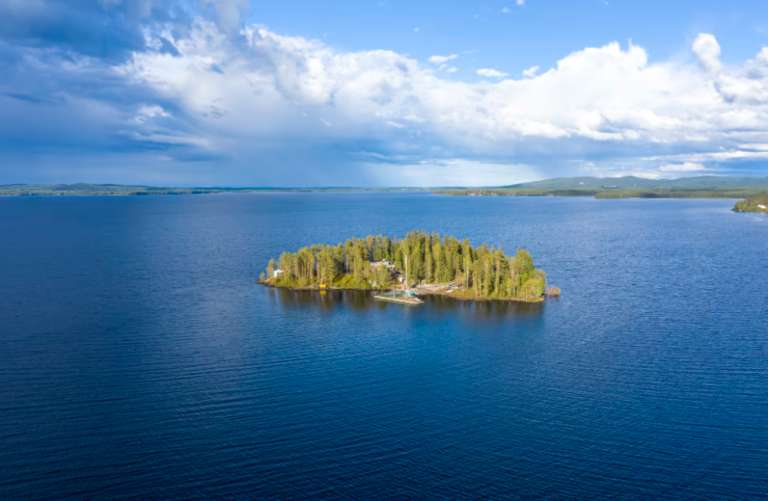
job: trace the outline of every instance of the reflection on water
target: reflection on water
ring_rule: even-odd
[[[330,312],[338,308],[349,308],[361,312],[372,310],[401,309],[411,309],[428,310],[432,314],[469,316],[484,320],[495,319],[534,319],[541,315],[546,303],[530,303],[511,301],[464,301],[440,295],[428,295],[420,296],[425,302],[419,306],[391,303],[374,299],[374,292],[354,290],[300,291],[269,287],[269,295],[272,301],[286,308],[317,308],[323,311]]]

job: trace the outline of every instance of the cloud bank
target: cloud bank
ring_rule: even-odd
[[[0,5],[0,59],[9,70],[0,75],[0,175],[8,182],[39,179],[251,185],[311,185],[420,184],[504,184],[553,175],[575,175],[578,159],[586,159],[594,174],[691,174],[739,170],[760,173],[768,151],[750,146],[768,144],[768,48],[762,48],[753,59],[735,67],[721,63],[719,42],[711,34],[699,34],[691,48],[691,60],[651,63],[643,47],[613,42],[571,53],[547,71],[525,70],[521,79],[513,79],[498,70],[480,69],[476,73],[493,80],[453,81],[430,64],[387,50],[345,52],[302,37],[279,35],[260,25],[242,25],[248,3],[240,0],[206,0],[201,11],[170,0],[70,2],[4,0]],[[430,57],[429,63],[441,64],[458,59],[455,55]]]

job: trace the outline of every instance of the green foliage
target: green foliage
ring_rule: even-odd
[[[541,278],[531,278],[526,280],[521,289],[520,294],[520,298],[527,300],[532,300],[540,298],[543,294],[545,285]]]
[[[601,190],[594,198],[601,199],[651,198],[685,198],[708,199],[720,198],[721,199],[730,199],[747,197],[765,191],[764,189],[746,188],[724,188],[702,189],[627,189]]]
[[[739,212],[761,212],[766,213],[768,210],[761,208],[760,205],[768,207],[768,192],[763,192],[763,193],[753,196],[741,201],[737,202],[734,207],[734,211]]]
[[[507,188],[485,189],[435,190],[435,194],[455,196],[551,196],[574,197],[593,197],[597,199],[661,198],[734,199],[754,196],[765,194],[765,188],[727,187],[729,188],[701,188],[697,189],[681,188],[632,188],[628,189],[618,188],[576,188],[566,189],[544,188]]]
[[[541,270],[535,269],[532,257],[527,251],[520,249],[510,258],[499,247],[483,245],[473,249],[468,240],[460,241],[453,237],[413,230],[402,239],[379,236],[348,240],[335,246],[321,244],[303,248],[295,253],[283,252],[278,261],[269,260],[266,283],[278,286],[312,288],[321,286],[358,289],[385,288],[399,282],[396,278],[405,277],[407,262],[408,283],[451,284],[462,297],[481,299],[510,299],[539,300],[543,297],[546,284],[546,274]],[[390,260],[389,265],[380,263],[381,260]]]
[[[456,196],[552,196],[593,197],[603,190],[597,189],[552,189],[530,188],[489,188],[487,189],[463,189],[435,190],[433,194]]]

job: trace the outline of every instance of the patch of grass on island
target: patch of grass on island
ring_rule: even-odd
[[[283,252],[278,260],[271,259],[259,282],[271,286],[299,289],[342,289],[381,290],[393,288],[408,288],[420,294],[440,294],[467,300],[502,300],[541,301],[547,295],[559,295],[560,289],[548,286],[545,271],[535,268],[531,254],[519,248],[514,256],[507,256],[500,247],[486,245],[472,247],[467,239],[461,241],[453,237],[413,230],[402,239],[370,235],[365,238],[351,239],[335,246],[322,244],[305,247],[294,253]]]

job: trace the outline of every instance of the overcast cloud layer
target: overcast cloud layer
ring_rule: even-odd
[[[719,42],[710,34],[698,35],[687,58],[652,64],[642,46],[614,42],[566,54],[553,69],[534,67],[515,77],[490,68],[478,70],[479,80],[465,82],[453,78],[462,61],[461,54],[437,54],[423,62],[389,51],[344,52],[298,36],[281,36],[262,26],[242,25],[249,6],[245,0],[205,0],[191,4],[169,0],[0,0],[0,167],[0,182],[77,181],[186,185],[291,186],[412,185],[497,185],[560,175],[576,175],[583,159],[584,174],[676,177],[713,173],[764,175],[768,151],[768,47],[757,50],[754,58],[736,67],[721,63]]]

